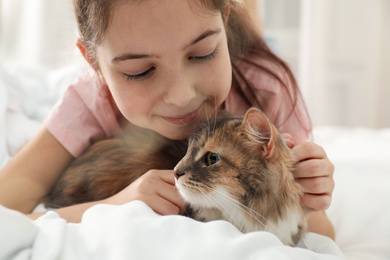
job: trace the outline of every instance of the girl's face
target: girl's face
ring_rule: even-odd
[[[224,24],[221,13],[202,9],[195,4],[190,5],[188,0],[148,0],[136,2],[132,1],[116,6],[112,13],[112,20],[96,50],[96,56],[100,73],[102,77],[107,84],[120,111],[132,124],[151,129],[171,139],[185,139],[198,122],[212,117],[220,106],[227,96],[231,85],[231,67]]]

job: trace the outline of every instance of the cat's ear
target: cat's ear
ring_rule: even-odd
[[[255,108],[250,108],[246,113],[242,125],[245,134],[253,145],[259,145],[264,153],[263,155],[267,158],[271,157],[274,147],[275,140],[277,136],[277,131],[275,127],[270,122],[263,112]]]

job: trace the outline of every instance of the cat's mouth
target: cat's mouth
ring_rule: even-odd
[[[216,206],[212,199],[209,198],[213,196],[212,192],[209,187],[205,187],[201,185],[197,184],[192,184],[183,178],[177,179],[179,178],[175,178],[175,185],[180,195],[184,200],[184,201],[192,206],[199,207],[209,208],[213,208]]]

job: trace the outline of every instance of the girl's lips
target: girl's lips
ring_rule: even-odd
[[[177,125],[185,125],[190,123],[195,120],[198,116],[200,112],[202,106],[199,107],[199,108],[194,111],[191,112],[184,115],[182,115],[174,117],[161,117],[170,123]]]

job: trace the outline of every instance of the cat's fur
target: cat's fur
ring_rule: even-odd
[[[126,134],[110,139],[98,141],[92,145],[71,163],[57,182],[49,194],[45,197],[43,201],[46,206],[55,208],[73,205],[85,202],[101,200],[116,194],[149,170],[154,169],[173,169],[179,160],[183,157],[186,152],[188,144],[186,140],[177,141],[168,139],[150,130],[140,128],[133,126],[124,131]]]
[[[187,143],[182,141],[172,141],[148,131],[132,131],[132,134],[119,138],[98,142],[72,163],[47,198],[46,204],[53,206],[64,206],[82,202],[102,199],[115,194],[150,169],[175,169],[176,185],[181,195],[189,205],[188,215],[200,221],[207,221],[223,219],[229,221],[244,233],[254,231],[265,230],[274,233],[284,244],[295,245],[306,231],[306,221],[303,208],[300,203],[302,192],[301,186],[295,182],[292,173],[294,162],[294,157],[275,127],[259,109],[251,108],[244,117],[221,115],[207,123],[201,124],[189,139],[187,151]]]

